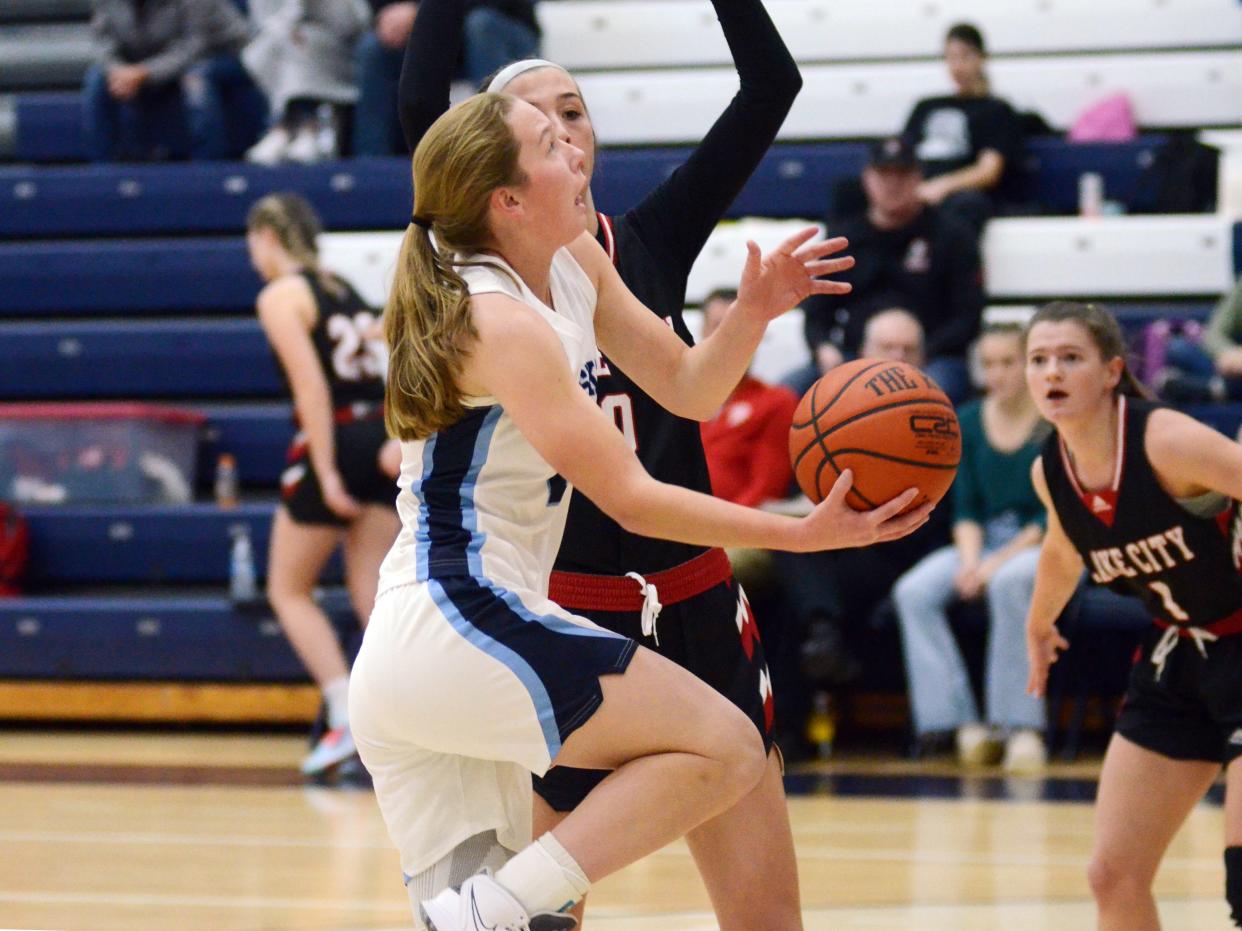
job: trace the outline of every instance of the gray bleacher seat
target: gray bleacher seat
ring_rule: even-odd
[[[820,0],[768,0],[765,6],[795,57],[803,63],[937,57],[949,25],[965,19],[982,27],[992,55],[1130,50],[1229,47],[1242,43],[1242,8],[1236,0],[1071,0],[1055,3],[958,0],[919,4],[904,0],[872,0],[866,3],[843,4]],[[728,50],[708,0],[543,0],[536,9],[544,32],[543,54],[574,71],[628,68],[730,65]]]
[[[69,23],[63,24],[12,25],[0,27],[0,90],[39,87],[54,87],[67,88],[80,86],[84,73],[94,57],[89,28],[84,24]]]

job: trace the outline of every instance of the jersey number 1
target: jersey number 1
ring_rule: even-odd
[[[1162,582],[1148,582],[1149,586],[1161,599],[1165,609],[1172,619],[1179,621],[1190,621],[1190,615],[1174,600],[1169,584]]]

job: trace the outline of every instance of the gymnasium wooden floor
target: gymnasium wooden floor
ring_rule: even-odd
[[[64,732],[0,731],[0,928],[251,931],[255,929],[395,929],[410,926],[397,863],[370,792],[301,786],[292,772],[304,745],[298,737]],[[1084,875],[1091,834],[1090,795],[1094,764],[1055,767],[1047,780],[1005,780],[992,775],[964,779],[951,767],[850,759],[795,773],[791,801],[808,929],[920,929],[924,931],[1067,931],[1094,926]],[[716,927],[685,847],[678,843],[598,885],[591,895],[587,926],[596,931],[697,931]],[[1166,929],[1227,930],[1221,859],[1222,813],[1216,803],[1199,806],[1173,845],[1157,883]]]

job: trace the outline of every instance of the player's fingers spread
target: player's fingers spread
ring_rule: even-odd
[[[787,238],[776,251],[789,255],[793,255],[798,249],[815,236],[819,234],[820,230],[817,226],[809,226],[803,228]]]
[[[840,273],[854,267],[855,263],[853,257],[844,257],[836,259],[820,260],[805,263],[805,267],[808,273],[815,276]]]
[[[820,258],[840,252],[848,247],[849,243],[845,237],[839,236],[831,238],[812,242],[797,250],[796,256],[800,258]]]
[[[810,282],[811,293],[820,294],[845,294],[852,291],[852,285],[848,282],[826,279],[817,279]]]

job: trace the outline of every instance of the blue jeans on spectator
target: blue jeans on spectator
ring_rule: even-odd
[[[1168,342],[1165,352],[1166,381],[1161,392],[1166,400],[1184,403],[1214,400],[1242,400],[1242,377],[1219,377],[1213,358],[1200,344],[1183,336],[1175,336]]]
[[[398,119],[398,95],[403,49],[391,49],[379,41],[374,32],[368,32],[359,42],[356,49],[359,99],[356,105],[353,135],[353,153],[358,156],[384,156],[402,153],[406,150]],[[476,7],[466,15],[463,28],[463,66],[458,76],[476,84],[512,61],[533,56],[538,52],[538,38],[528,26],[490,7]]]
[[[961,563],[957,548],[951,545],[934,551],[905,573],[894,586],[893,599],[900,624],[914,729],[917,736],[953,730],[964,725],[981,721],[964,661],[948,622],[947,607],[957,598],[953,579]],[[1039,551],[1037,546],[1023,549],[1003,564],[987,584],[985,594],[989,620],[986,678],[987,723],[1008,730],[1045,728],[1044,701],[1025,694],[1029,665],[1026,652],[1025,620],[1031,597]],[[1016,520],[992,521],[985,530],[985,556],[1006,544],[1018,531]]]
[[[239,154],[255,139],[266,118],[266,102],[235,56],[218,56],[194,64],[179,80],[145,87],[131,101],[119,101],[109,93],[106,69],[94,65],[88,70],[83,87],[83,120],[88,160],[99,162],[169,158],[222,159]]]

